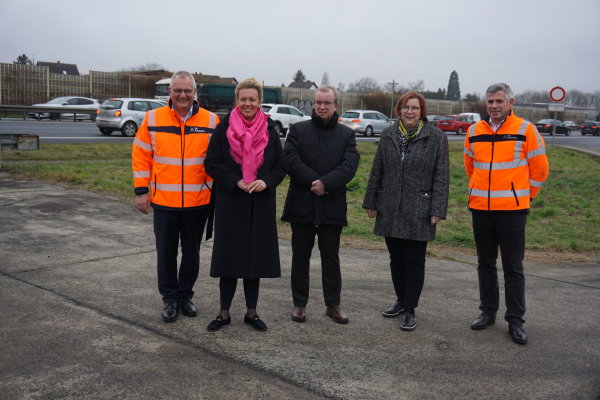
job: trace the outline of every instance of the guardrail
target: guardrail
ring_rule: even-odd
[[[96,114],[96,108],[70,109],[63,107],[28,106],[14,105],[0,105],[0,121],[3,115],[12,114],[17,114],[22,113],[24,121],[27,118],[28,114],[37,114],[37,117],[29,115],[29,116],[38,119],[42,118],[38,115],[41,113],[50,113],[52,118],[54,113],[56,117],[50,119],[67,120],[77,121],[77,114],[86,114],[90,115],[92,120],[95,120]],[[67,113],[69,117],[62,117],[62,115],[66,115]]]

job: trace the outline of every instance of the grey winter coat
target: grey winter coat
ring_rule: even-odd
[[[446,136],[441,130],[426,123],[418,136],[409,142],[407,152],[402,162],[400,153],[400,142],[397,124],[385,130],[382,135],[373,164],[362,208],[377,210],[374,232],[376,235],[388,237],[424,241],[434,240],[436,226],[431,224],[431,216],[446,217],[449,187],[449,172],[448,141]]]

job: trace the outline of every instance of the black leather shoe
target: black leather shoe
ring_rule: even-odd
[[[523,329],[522,325],[518,324],[511,324],[513,325],[509,325],[508,332],[508,333],[511,337],[512,341],[518,344],[524,345],[527,344],[528,339],[527,335]]]
[[[196,317],[197,313],[197,311],[196,307],[193,302],[189,299],[181,299],[179,302],[179,308],[180,308],[183,315],[190,317]]]
[[[244,317],[244,323],[252,325],[256,330],[261,331],[266,331],[267,329],[267,325],[260,319],[258,315],[254,315],[253,317],[248,317],[250,316],[246,315]]]
[[[495,317],[489,315],[484,313],[471,322],[471,329],[476,330],[482,330],[495,323]]]
[[[403,318],[403,322],[401,324],[401,330],[406,331],[410,331],[415,329],[416,325],[416,318],[413,313],[407,312],[405,310]]]
[[[207,327],[208,332],[209,331],[217,331],[223,327],[224,326],[230,324],[231,320],[231,316],[230,316],[226,319],[225,319],[220,315],[219,315],[212,321],[211,321]]]
[[[164,309],[163,309],[161,314],[164,322],[173,322],[177,319],[178,313],[178,306],[177,302],[171,301],[173,302],[169,302],[165,303]]]
[[[396,301],[396,302],[387,307],[383,312],[383,316],[386,317],[393,317],[397,316],[403,312],[404,312],[404,308],[401,303]]]

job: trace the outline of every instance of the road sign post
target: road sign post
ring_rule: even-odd
[[[554,86],[550,91],[549,95],[551,100],[556,103],[560,102],[565,99],[566,95],[565,89],[559,86]],[[554,111],[554,120],[558,119],[557,118],[557,112],[562,112],[565,108],[564,104],[549,104],[549,111]],[[553,128],[552,135],[555,136],[556,130],[556,126],[557,125],[553,124]]]

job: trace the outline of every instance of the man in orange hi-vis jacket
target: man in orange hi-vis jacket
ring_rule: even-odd
[[[176,321],[179,309],[186,316],[194,317],[198,313],[191,299],[194,293],[193,288],[199,272],[199,253],[202,234],[208,217],[211,194],[212,180],[205,172],[204,161],[210,138],[219,120],[216,115],[201,108],[196,100],[196,86],[194,78],[189,72],[181,71],[173,75],[169,89],[169,101],[168,106],[147,112],[143,123],[135,137],[132,153],[132,162],[137,209],[146,215],[152,206],[154,210],[154,230],[156,239],[158,287],[164,303],[162,317],[165,322]],[[182,251],[181,263],[178,272],[177,263],[178,248],[180,240]]]
[[[472,214],[472,223],[478,258],[478,273],[481,315],[471,323],[471,329],[480,330],[494,324],[499,305],[499,292],[496,262],[500,246],[504,276],[506,312],[505,319],[508,323],[508,333],[515,343],[526,344],[528,338],[523,328],[525,309],[525,284],[523,266],[525,243],[525,225],[531,201],[535,198],[547,177],[549,172],[544,140],[533,124],[516,116],[512,109],[514,100],[511,88],[507,84],[499,83],[490,86],[486,92],[488,118],[469,127],[464,144],[464,164],[469,180],[468,206]]]

